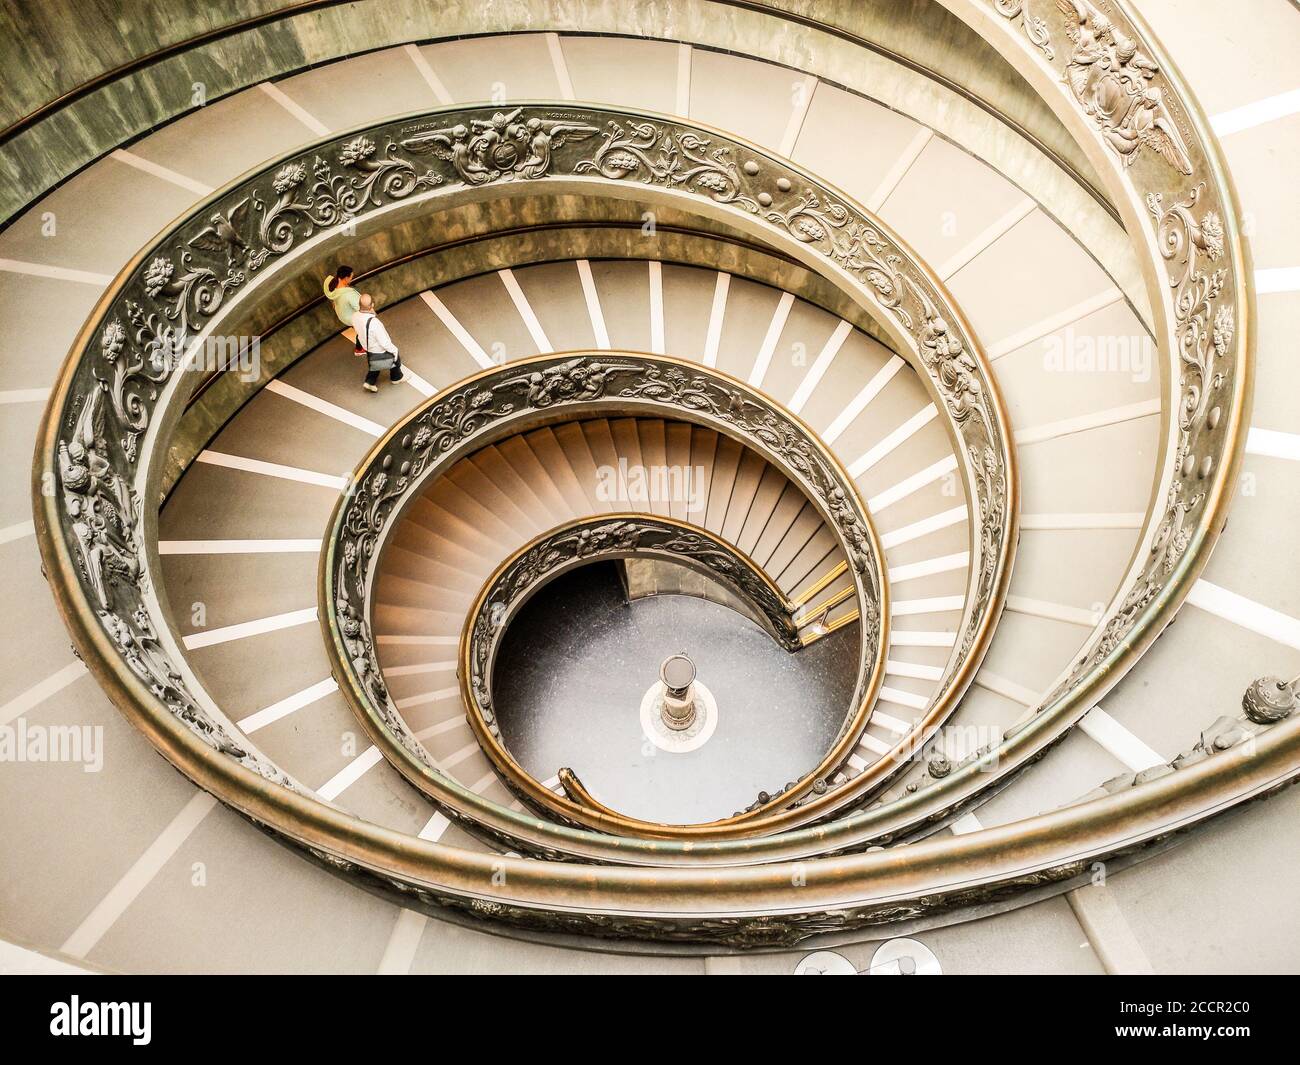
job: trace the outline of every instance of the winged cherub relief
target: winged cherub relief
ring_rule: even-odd
[[[497,112],[489,119],[472,119],[468,125],[463,123],[422,132],[401,141],[401,146],[414,154],[433,154],[451,163],[461,180],[470,185],[482,185],[504,177],[538,178],[549,170],[553,151],[561,147],[569,140],[583,140],[598,132],[597,128],[586,124],[539,118],[533,115],[521,121],[522,107],[509,112]]]
[[[1152,148],[1184,176],[1192,174],[1192,164],[1159,88],[1152,84],[1159,68],[1137,48],[1136,42],[1117,29],[1103,13],[1085,0],[1057,0],[1073,49],[1066,66],[1065,79],[1086,113],[1097,123],[1105,140],[1119,155],[1126,166],[1132,165],[1144,148]]]

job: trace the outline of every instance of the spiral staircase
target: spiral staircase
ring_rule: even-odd
[[[1292,554],[1300,443],[1286,398],[1297,284],[1287,168],[1300,130],[1288,59],[1300,41],[1300,17],[1286,0],[1257,0],[1228,28],[1217,5],[1173,0],[916,0],[910,3],[576,3],[267,3],[241,20],[186,4],[127,26],[108,4],[75,23],[52,2],[7,47],[69,56],[60,84],[31,81],[7,104],[0,284],[13,311],[0,370],[5,477],[0,554],[11,578],[0,721],[15,736],[59,728],[99,730],[102,766],[9,754],[0,765],[5,803],[0,908],[6,966],[161,972],[1042,972],[1294,970],[1300,947],[1289,921],[1256,901],[1299,886],[1289,785],[1300,772],[1300,583]],[[554,740],[561,758],[540,768],[518,754],[521,706],[506,708],[498,644],[596,559],[619,565],[631,597],[620,625],[702,596],[715,633],[765,630],[770,666],[832,677],[787,718],[763,718],[764,676],[716,678],[720,721],[762,720],[764,744],[795,749],[798,720],[813,719],[823,749],[795,771],[691,822],[620,809],[592,768],[616,759],[579,733]],[[338,261],[352,262],[401,350],[405,377],[370,394],[318,286]],[[617,471],[690,471],[690,492],[606,491]],[[641,753],[619,770],[652,810],[657,764],[698,754]],[[581,684],[563,696],[586,715],[620,713],[638,743],[637,706],[588,708]],[[738,774],[723,758],[676,765]]]

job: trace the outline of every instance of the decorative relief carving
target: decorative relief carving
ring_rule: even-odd
[[[1057,6],[1064,17],[1065,30],[1073,46],[1066,65],[1064,78],[1085,114],[1095,122],[1107,144],[1117,153],[1125,167],[1131,166],[1144,148],[1152,149],[1181,174],[1192,175],[1192,164],[1171,113],[1164,102],[1162,89],[1154,84],[1159,68],[1139,47],[1138,42],[1088,0],[1057,0]]]
[[[1027,39],[1041,51],[1048,60],[1055,59],[1055,52],[1051,44],[1049,32],[1045,20],[1029,13],[1027,0],[994,0],[994,6],[1003,17],[1013,21],[1020,19],[1021,28]]]
[[[598,173],[603,177],[615,180],[631,178],[644,183],[704,195],[718,203],[735,204],[750,212],[758,212],[759,203],[752,197],[743,194],[741,170],[732,160],[733,149],[725,145],[709,150],[712,141],[693,130],[664,126],[648,121],[627,120],[626,128],[621,120],[607,122],[602,144],[592,158],[579,161],[574,168],[575,173]],[[746,165],[751,176],[759,172],[757,163],[750,161]]]
[[[516,424],[531,411],[548,411],[563,407],[595,409],[606,402],[623,413],[630,407],[662,408],[716,426],[774,460],[824,510],[851,562],[861,613],[860,660],[856,689],[840,733],[849,727],[863,698],[883,636],[881,559],[872,542],[865,512],[836,466],[795,422],[755,391],[701,370],[664,359],[613,354],[609,356],[543,357],[484,374],[433,399],[411,419],[357,475],[356,484],[339,517],[331,594],[337,624],[349,661],[371,709],[408,752],[426,767],[437,768],[403,722],[382,681],[367,618],[373,565],[393,515],[421,481],[474,446],[476,439],[489,440],[505,418]],[[649,522],[603,528],[597,542],[591,529],[580,530],[527,561],[539,565],[544,558],[563,559],[565,550],[614,550],[622,537],[652,537],[654,527]],[[684,554],[693,545],[697,561],[720,571],[735,564],[734,557],[714,552],[680,534],[676,549]],[[484,671],[474,692],[491,722],[491,702]],[[477,647],[490,648],[488,629],[479,628]],[[767,603],[774,618],[779,604]],[[487,614],[476,620],[483,627]]]
[[[472,118],[468,121],[430,129],[427,125],[410,128],[411,135],[401,140],[400,147],[414,155],[432,154],[450,163],[458,178],[466,184],[475,186],[512,178],[536,179],[546,175],[551,169],[553,152],[563,147],[567,142],[584,140],[598,133],[597,127],[580,122],[543,117],[537,113],[524,117],[522,106],[507,113],[497,112],[487,119]]]
[[[746,149],[688,129],[626,116],[605,119],[576,108],[554,107],[503,112],[468,111],[451,125],[401,123],[316,150],[243,184],[174,232],[120,289],[99,333],[99,351],[84,351],[63,412],[57,464],[61,531],[76,561],[84,598],[124,660],[165,706],[215,747],[282,784],[278,771],[252,758],[193,703],[161,646],[141,596],[147,578],[138,536],[139,502],[133,496],[135,448],[176,365],[158,354],[178,349],[270,258],[285,254],[318,230],[348,223],[366,211],[445,184],[473,185],[574,174],[641,181],[730,204],[783,229],[863,281],[914,337],[950,416],[959,416],[965,455],[977,471],[976,500],[981,522],[978,568],[986,587],[1005,551],[1008,468],[996,443],[1001,433],[984,380],[969,367],[969,347],[942,317],[925,312],[926,285],[855,211],[818,190],[792,191],[811,182],[769,161],[743,157]],[[1167,572],[1176,567],[1202,525],[1205,493],[1190,488],[1193,473],[1208,477],[1222,444],[1201,444],[1217,424],[1215,395],[1237,386],[1222,366],[1234,349],[1234,278],[1224,268],[1206,273],[1200,265],[1222,253],[1221,192],[1150,189],[1162,226],[1184,235],[1165,244],[1179,323],[1180,357],[1184,365],[1182,483],[1174,487],[1146,579],[1132,585],[1089,662],[1100,665],[1157,599]],[[1090,3],[1057,0],[1073,48],[1061,71],[1067,90],[1132,175],[1134,160],[1149,146],[1181,174],[1192,173],[1192,160],[1162,93],[1171,93],[1128,29]],[[440,454],[472,431],[494,396],[466,392],[416,433],[426,454]],[[717,937],[735,943],[797,939],[808,915],[772,918],[772,931],[746,917],[718,923]],[[363,614],[340,603],[341,630],[372,695],[382,691]],[[1049,61],[1054,55],[1044,21],[1013,0],[992,0],[997,10]],[[660,925],[574,916],[581,930],[672,938]],[[529,383],[520,396],[538,407],[563,400],[546,378]],[[556,916],[509,906],[505,917],[538,926]],[[588,159],[573,147],[602,132],[603,145]],[[680,933],[698,939],[711,932],[695,921]],[[898,909],[926,913],[934,900],[919,900]],[[566,388],[603,390],[607,384],[564,384]],[[109,401],[102,415],[94,410],[101,390]],[[829,926],[844,927],[837,917],[818,916]],[[384,471],[399,480],[415,470]],[[1041,883],[1060,870],[1033,874]]]
[[[1212,403],[1228,377],[1218,362],[1230,354],[1235,327],[1234,315],[1227,291],[1228,270],[1222,266],[1206,269],[1202,265],[1219,263],[1224,253],[1224,227],[1220,215],[1212,210],[1195,213],[1206,188],[1202,182],[1167,206],[1161,192],[1147,193],[1146,204],[1155,225],[1161,255],[1168,264],[1168,284],[1173,291],[1173,327],[1179,362],[1178,444],[1172,460],[1175,473],[1143,573],[1127,593],[1117,612],[1107,620],[1101,641],[1073,670],[1070,682],[1114,652],[1132,630],[1142,612],[1158,597],[1191,543],[1196,527],[1194,516],[1206,500],[1206,492],[1193,487],[1211,473],[1213,460],[1207,453],[1197,461],[1198,443],[1218,426],[1221,409]]]

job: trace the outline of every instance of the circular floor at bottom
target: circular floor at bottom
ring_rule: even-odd
[[[813,769],[833,741],[850,700],[858,646],[857,625],[849,626],[796,653],[788,653],[752,622],[726,607],[682,595],[663,595],[626,603],[614,565],[584,567],[548,585],[516,616],[504,638],[494,677],[497,715],[507,749],[536,780],[550,780],[562,766],[574,770],[595,799],[627,815],[668,823],[690,823],[726,817],[754,802],[760,791],[774,791]],[[667,655],[684,651],[690,654],[719,706],[716,731],[706,744],[686,754],[660,751],[643,733],[638,713],[641,700]]]

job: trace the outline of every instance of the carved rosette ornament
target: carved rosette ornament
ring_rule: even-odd
[[[1258,725],[1269,725],[1285,719],[1293,713],[1298,702],[1293,685],[1273,675],[1254,680],[1243,696],[1242,705],[1246,718]]]

